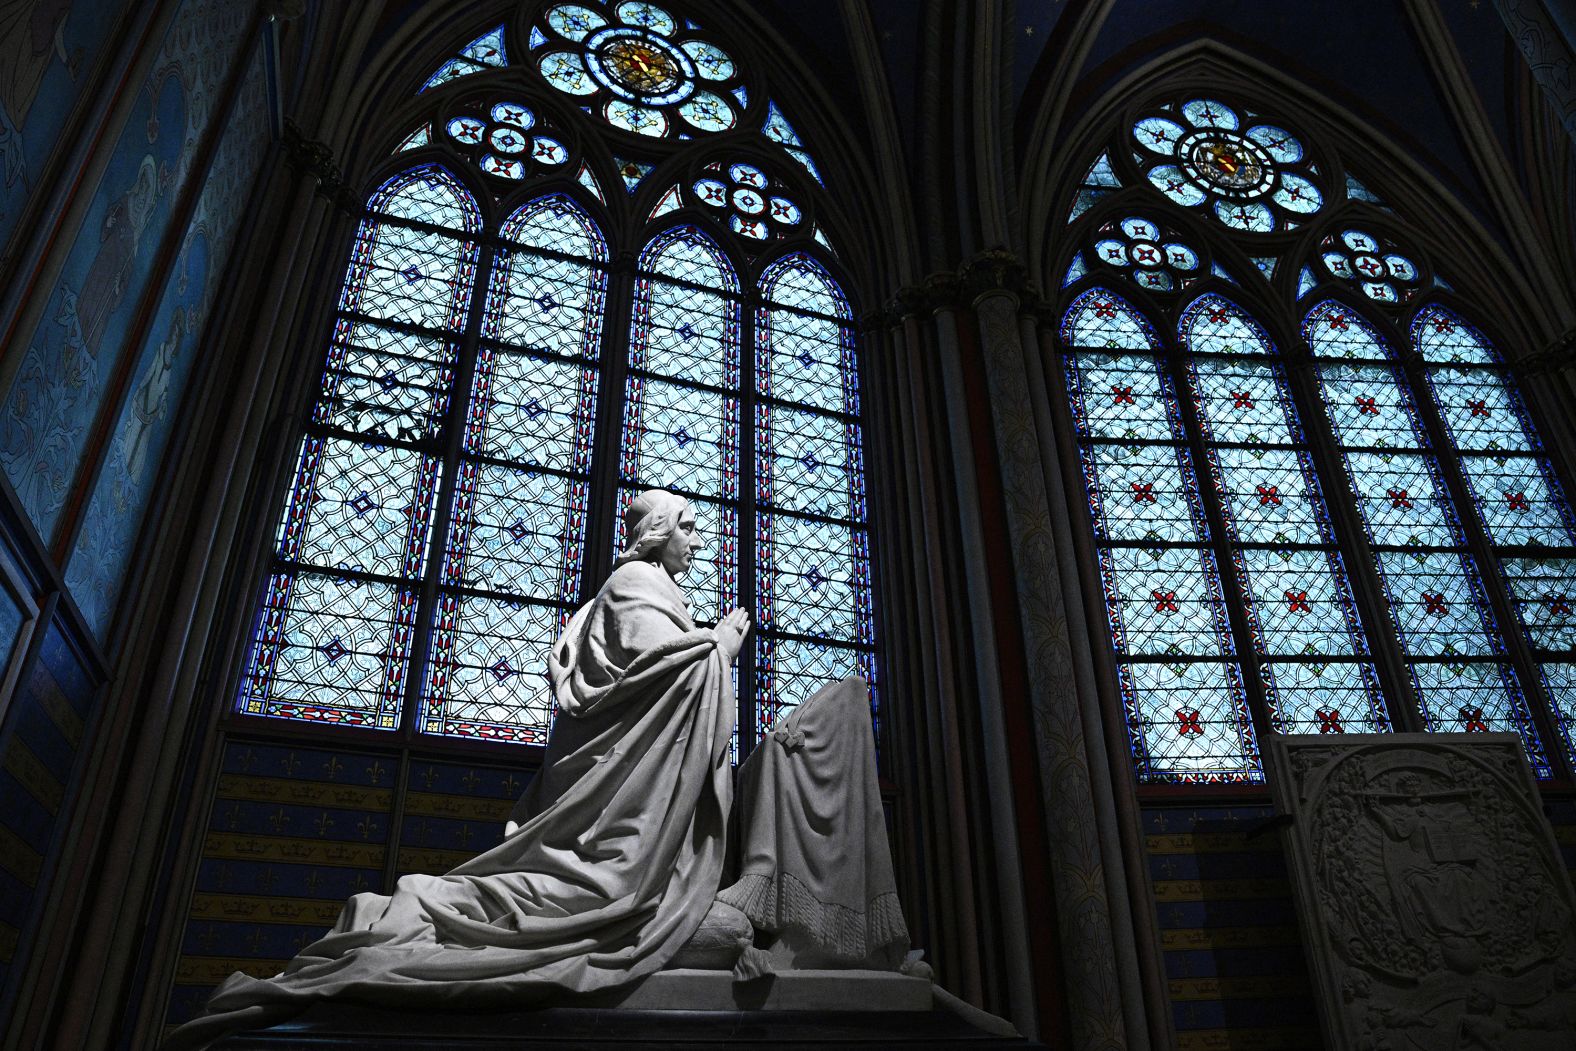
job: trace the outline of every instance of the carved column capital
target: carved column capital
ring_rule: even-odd
[[[1029,286],[1027,268],[1018,257],[1004,248],[996,247],[980,253],[965,263],[959,273],[965,291],[972,302],[991,294],[1007,294],[1018,300],[1020,304],[1030,307],[1040,299]]]
[[[318,193],[343,211],[354,212],[357,206],[341,170],[335,162],[332,149],[322,141],[310,138],[293,121],[286,119],[281,142],[287,161],[296,170],[313,178],[316,184]]]
[[[1547,347],[1521,357],[1512,363],[1514,371],[1523,378],[1561,373],[1576,367],[1576,327],[1555,338]]]

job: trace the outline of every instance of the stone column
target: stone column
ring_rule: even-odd
[[[1113,935],[1113,905],[1124,910],[1126,898],[1110,894],[1107,854],[1120,858],[1113,820],[1103,820],[1092,780],[1084,704],[1075,670],[1046,480],[1048,466],[1042,457],[1041,424],[1037,421],[1020,317],[1031,313],[1033,296],[1025,294],[1023,265],[1006,251],[993,250],[976,257],[962,269],[978,334],[980,363],[986,379],[1029,683],[1028,696],[1046,815],[1050,869],[1074,1047],[1081,1049],[1148,1047],[1147,1026],[1134,996],[1139,984],[1130,951],[1119,957]]]

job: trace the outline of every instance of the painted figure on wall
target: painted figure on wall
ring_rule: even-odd
[[[78,308],[84,344],[89,354],[96,358],[107,323],[126,294],[131,270],[137,258],[141,239],[165,182],[164,174],[152,155],[144,155],[131,186],[112,202],[102,222],[99,233],[100,245],[78,293]]]
[[[177,308],[170,325],[170,331],[157,350],[149,369],[132,396],[131,410],[135,421],[126,437],[124,466],[127,476],[140,477],[145,465],[150,438],[156,424],[164,418],[167,412],[173,372],[177,355],[186,334],[187,318],[184,308]]]
[[[65,24],[73,0],[0,0],[0,156],[3,160],[5,185],[11,185],[22,177],[25,167],[25,154],[21,133],[50,63],[58,57],[75,79],[75,59],[68,51],[64,40]]]

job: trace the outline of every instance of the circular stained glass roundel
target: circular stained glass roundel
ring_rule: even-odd
[[[629,101],[660,106],[682,101],[694,93],[696,72],[693,62],[685,52],[656,36],[635,27],[618,26],[604,29],[590,35],[585,41],[587,67],[595,79],[605,88]]]
[[[1194,181],[1204,185],[1223,196],[1239,199],[1249,199],[1264,195],[1273,185],[1274,165],[1267,151],[1258,143],[1232,131],[1217,129],[1206,129],[1185,135],[1177,144],[1176,152],[1184,172]]]

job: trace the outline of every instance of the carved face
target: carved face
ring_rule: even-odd
[[[693,508],[686,504],[680,514],[671,533],[657,553],[659,562],[672,577],[678,579],[687,573],[695,555],[705,544],[696,530],[696,518]]]

